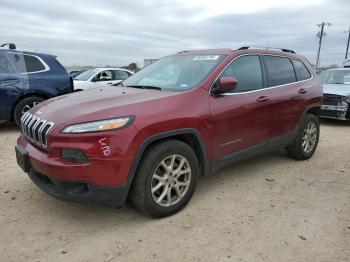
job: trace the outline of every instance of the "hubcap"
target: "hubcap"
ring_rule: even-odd
[[[317,128],[315,124],[316,123],[311,122],[307,124],[303,132],[302,143],[302,147],[305,153],[310,153],[314,148],[316,143],[317,135]]]
[[[21,113],[22,111],[22,114],[26,113],[28,110],[40,103],[41,102],[34,102],[30,104],[28,104],[23,107]]]
[[[159,163],[152,177],[151,184],[151,191],[153,199],[158,205],[167,207],[174,205],[180,201],[186,194],[189,188],[191,180],[191,168],[186,158],[181,155],[175,154],[166,157]]]

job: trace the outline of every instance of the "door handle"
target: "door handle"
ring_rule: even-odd
[[[303,94],[307,93],[307,90],[303,88],[302,88],[298,90],[298,93]]]
[[[265,102],[270,100],[270,97],[268,96],[262,96],[260,97],[255,101],[260,102]]]
[[[112,82],[108,82],[107,84],[112,85],[113,83]]]

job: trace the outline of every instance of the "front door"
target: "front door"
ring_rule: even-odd
[[[231,93],[227,93],[220,95],[211,95],[210,99],[212,152],[211,159],[215,161],[243,150],[250,149],[257,151],[266,149],[269,132],[269,111],[271,95],[269,90],[264,89],[265,82],[261,64],[261,59],[259,55],[245,55],[235,59],[224,71],[220,76],[229,76],[237,78],[237,87]]]

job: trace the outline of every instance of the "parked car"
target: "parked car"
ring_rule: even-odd
[[[146,214],[156,217],[163,217],[176,213],[188,203],[194,192],[199,175],[208,175],[233,162],[281,148],[286,148],[290,157],[301,160],[309,159],[315,152],[319,138],[319,120],[322,91],[321,83],[306,59],[289,50],[278,51],[250,49],[246,47],[235,50],[226,49],[186,51],[160,59],[124,81],[118,88],[108,87],[73,94],[39,104],[22,117],[22,133],[17,142],[16,150],[18,163],[38,187],[49,194],[60,199],[79,202],[94,202],[120,206],[129,198],[134,206]]]
[[[72,71],[69,72],[69,73],[73,79],[77,76],[83,72],[84,71],[74,70]]]
[[[104,86],[117,84],[126,79],[133,74],[133,72],[125,69],[119,68],[94,68],[96,69],[91,69],[84,72],[80,74],[74,78],[74,86],[76,91],[86,90],[87,89],[99,87],[104,87]]]
[[[323,85],[324,99],[323,105],[321,107],[321,116],[325,118],[331,118],[341,120],[350,120],[350,68],[339,68],[335,69],[331,69],[324,71],[319,75]]]
[[[13,120],[20,125],[21,116],[25,113],[32,107],[41,102],[49,98],[69,93],[73,91],[73,80],[57,60],[55,56],[41,53],[24,51],[17,50],[14,44],[10,44],[10,49],[6,48],[0,48],[0,122],[4,122],[9,120]]]
[[[348,59],[343,62],[343,67],[346,68],[350,68],[350,59]]]

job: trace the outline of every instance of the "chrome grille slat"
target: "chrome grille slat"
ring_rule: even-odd
[[[53,122],[49,122],[39,117],[28,112],[27,112],[22,116],[21,121],[21,126],[22,134],[32,143],[36,145],[45,149],[47,148],[48,144],[48,136],[54,124]]]

